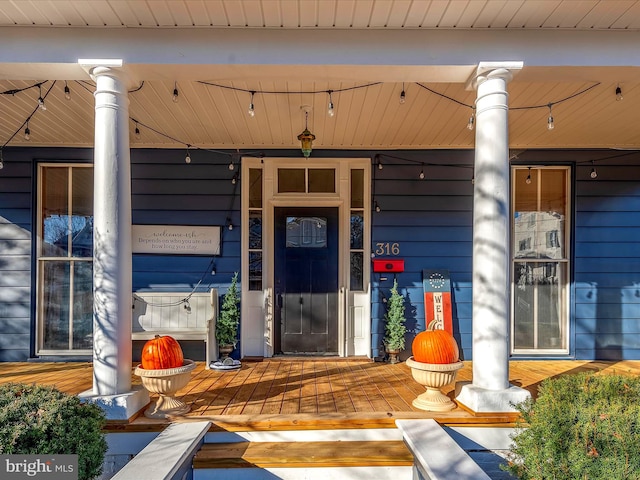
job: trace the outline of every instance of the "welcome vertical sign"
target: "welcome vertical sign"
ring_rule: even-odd
[[[448,270],[423,270],[423,281],[426,329],[444,329],[453,335],[452,316],[451,293],[451,284]]]

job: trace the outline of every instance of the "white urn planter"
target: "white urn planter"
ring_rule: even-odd
[[[441,392],[441,388],[454,382],[456,378],[458,370],[463,367],[464,363],[460,362],[445,364],[432,364],[414,361],[413,356],[406,360],[406,364],[410,367],[414,380],[425,387],[426,391],[418,396],[412,403],[414,407],[424,410],[440,412],[449,411],[456,408],[456,404],[447,396]]]
[[[143,414],[149,418],[166,418],[171,415],[181,415],[187,413],[191,407],[175,397],[176,392],[186,386],[190,378],[191,372],[196,366],[195,362],[191,360],[185,359],[182,367],[152,370],[142,368],[140,364],[136,367],[134,373],[141,378],[142,385],[150,392],[159,394],[158,400],[149,407]]]

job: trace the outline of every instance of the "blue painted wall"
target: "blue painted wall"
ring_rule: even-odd
[[[581,359],[640,359],[640,154],[627,154],[613,159],[610,151],[538,151],[521,154],[518,162],[534,164],[561,163],[575,165],[574,197],[571,322],[571,355]],[[382,211],[372,213],[372,249],[379,243],[399,243],[399,258],[405,259],[405,271],[397,276],[401,292],[407,296],[408,335],[406,357],[414,333],[424,328],[422,269],[449,269],[452,283],[454,333],[460,344],[464,359],[471,359],[472,177],[473,151],[405,151],[382,153],[382,171],[374,161],[373,200],[377,201]],[[91,149],[5,149],[4,153],[5,167],[0,173],[0,361],[23,361],[33,355],[34,260],[33,255],[35,161],[93,161]],[[133,224],[225,225],[228,216],[236,227],[240,221],[240,181],[234,194],[228,154],[191,150],[192,164],[184,163],[185,150],[131,150]],[[223,295],[234,271],[240,270],[240,228],[222,229],[222,254],[215,259],[197,256],[133,255],[133,287],[137,290],[203,290],[216,286]],[[372,341],[374,357],[382,356],[384,301],[393,283],[393,275],[372,274]],[[373,157],[376,152],[348,151],[314,151],[314,157]],[[268,156],[297,157],[300,153],[292,151],[265,151]],[[593,181],[589,176],[594,158],[599,177]],[[425,180],[417,178],[423,168]]]

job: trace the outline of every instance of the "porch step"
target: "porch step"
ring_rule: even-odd
[[[297,441],[210,443],[204,444],[193,459],[193,480],[211,480],[221,478],[232,477],[236,480],[297,480],[303,478],[307,480],[334,480],[346,478],[376,478],[376,480],[390,480],[411,479],[414,458],[402,440],[380,441],[339,441]]]
[[[332,442],[314,441],[312,442],[243,442],[216,444],[204,444],[196,455],[193,462],[194,469],[215,468],[295,468],[385,466],[413,466],[413,457],[403,441],[338,441]]]

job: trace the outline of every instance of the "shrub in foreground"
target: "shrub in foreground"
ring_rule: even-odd
[[[107,446],[102,430],[105,420],[104,412],[96,404],[82,403],[78,397],[65,394],[52,387],[11,383],[0,385],[0,454],[78,454],[78,479],[90,479],[100,475]]]
[[[521,479],[553,479],[557,480],[574,479],[640,479],[640,379],[621,375],[604,376],[585,374],[578,374],[545,380],[541,385],[537,401],[530,400],[516,406],[526,423],[516,430],[509,458],[509,464],[502,467]]]

